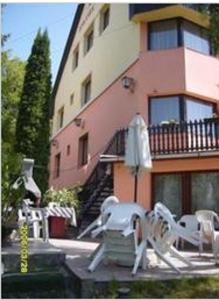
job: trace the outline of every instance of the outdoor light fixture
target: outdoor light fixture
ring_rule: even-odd
[[[58,142],[56,139],[52,140],[52,144],[51,142],[52,146],[58,147],[59,146],[59,142]]]
[[[126,76],[125,75],[122,79],[122,84],[125,89],[128,89],[132,92],[134,92],[134,79],[130,77]]]
[[[80,127],[82,122],[82,119],[80,118],[76,118],[74,121],[75,125],[78,127]]]

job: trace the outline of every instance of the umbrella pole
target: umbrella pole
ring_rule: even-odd
[[[138,172],[139,168],[137,165],[136,170],[135,176],[134,187],[134,203],[138,202],[137,201],[137,195],[138,181]]]

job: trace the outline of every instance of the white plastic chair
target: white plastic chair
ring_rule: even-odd
[[[40,229],[42,229],[43,237],[43,241],[48,241],[49,237],[48,224],[48,219],[43,209],[29,207],[29,203],[27,200],[29,199],[24,199],[23,203],[23,208],[18,210],[18,222],[19,226],[23,225],[25,223],[27,224],[29,228],[33,228],[33,235],[34,239],[38,239],[40,236]]]
[[[145,270],[147,264],[146,251],[146,244],[147,242],[145,238],[144,227],[145,210],[142,207],[135,203],[116,203],[116,204],[107,206],[102,213],[102,225],[92,231],[92,236],[95,237],[103,231],[103,239],[88,269],[91,272],[95,270],[99,263],[103,260],[107,262],[111,260],[122,266],[133,266],[132,275],[136,274],[137,269],[140,263]],[[137,226],[133,226],[137,218],[139,218],[139,224],[143,237],[140,243],[138,245],[138,233]]]
[[[190,231],[196,233],[198,232],[198,226],[199,224],[196,216],[192,214],[185,214],[187,215],[183,215],[177,223],[182,226],[189,230]],[[176,241],[176,248],[178,249],[181,242],[181,248],[184,248],[184,240],[182,238],[178,237]]]
[[[119,201],[117,197],[113,196],[108,196],[103,202],[100,209],[100,215],[78,236],[77,239],[81,239],[84,236],[90,232],[95,228],[101,226],[103,223],[103,214],[107,207],[108,207],[115,204],[119,203]]]
[[[195,213],[197,218],[200,223],[200,236],[199,253],[203,252],[203,243],[210,243],[212,246],[213,255],[214,255],[216,263],[217,263],[218,258],[219,254],[219,231],[215,231],[215,221],[219,223],[219,217],[214,211],[208,210],[200,210]]]
[[[163,260],[163,261],[178,273],[181,273],[181,270],[174,265],[171,258],[168,254],[173,255],[188,266],[192,267],[191,262],[178,252],[176,248],[173,245],[178,237],[182,237],[182,238],[187,240],[193,244],[198,245],[199,243],[198,238],[186,229],[176,223],[169,209],[165,207],[162,203],[157,203],[155,206],[153,211],[146,213],[146,229],[147,239],[150,243],[159,259]]]

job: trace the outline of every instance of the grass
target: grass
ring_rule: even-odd
[[[125,298],[133,298],[137,299],[144,298],[159,298],[163,299],[170,298],[180,298],[178,299],[192,298],[219,299],[219,276],[215,277],[190,278],[176,279],[172,280],[154,281],[142,281],[130,283],[126,285],[130,290],[129,295]],[[101,297],[110,298],[118,298],[118,293],[119,283],[114,280],[108,286],[105,292]]]

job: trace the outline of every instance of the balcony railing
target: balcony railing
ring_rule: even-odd
[[[219,151],[219,118],[204,119],[204,120],[166,124],[158,125],[151,125],[148,127],[149,135],[150,147],[152,156],[156,157],[156,156],[180,154],[199,152]],[[107,152],[105,154],[121,156],[124,156],[125,152],[125,145],[128,129],[120,129],[116,134],[114,138],[108,148]]]

